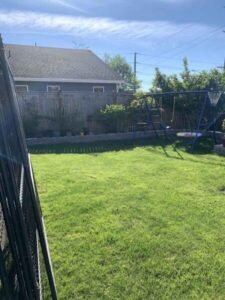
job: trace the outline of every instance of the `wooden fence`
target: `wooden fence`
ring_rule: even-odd
[[[63,132],[63,134],[79,134],[83,127],[87,127],[92,131],[96,133],[101,132],[101,128],[93,122],[92,117],[96,111],[107,104],[126,104],[132,96],[131,94],[117,93],[109,93],[71,92],[50,93],[48,92],[28,92],[24,93],[18,93],[17,95],[26,132],[29,137],[41,135],[58,135]]]
[[[132,94],[118,93],[111,93],[69,92],[52,93],[46,92],[29,92],[25,93],[18,93],[18,99],[24,124],[27,137],[55,136],[78,135],[88,127],[89,132],[95,134],[107,132],[106,128],[98,122],[93,117],[96,111],[107,104],[127,104],[132,97]],[[162,109],[162,120],[165,125],[175,129],[195,129],[197,121],[196,114],[186,114],[177,110],[173,112],[169,109]],[[117,127],[117,131],[124,132],[131,131],[135,128],[136,124],[124,119],[120,121]]]

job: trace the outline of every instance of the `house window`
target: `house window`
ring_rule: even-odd
[[[16,92],[23,93],[24,92],[28,92],[29,90],[28,85],[15,85]]]
[[[104,91],[104,86],[94,86],[93,88],[93,92],[96,93],[103,93]]]
[[[47,92],[57,92],[61,90],[60,86],[56,85],[48,85],[47,88]]]

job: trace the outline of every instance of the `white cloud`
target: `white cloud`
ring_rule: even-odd
[[[78,5],[72,4],[71,3],[65,0],[50,0],[48,1],[54,4],[58,5],[71,9],[75,10],[82,13],[87,13],[87,11],[80,7],[82,6]]]
[[[70,16],[50,14],[30,12],[14,11],[6,11],[0,10],[0,27],[6,29],[11,29],[16,28],[17,31],[30,30],[39,32],[44,31],[50,33],[68,34],[85,37],[94,37],[98,38],[107,37],[115,37],[126,40],[136,39],[143,40],[149,39],[154,40],[170,38],[172,34],[177,39],[191,38],[201,36],[210,32],[213,28],[204,25],[196,24],[180,24],[164,21],[139,21],[115,20],[107,18],[74,17]]]
[[[158,3],[158,1],[161,2],[168,4],[183,4],[192,2],[192,0],[156,0]]]

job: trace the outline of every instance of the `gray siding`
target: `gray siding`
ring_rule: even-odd
[[[116,92],[116,84],[103,84],[83,83],[70,83],[46,82],[20,82],[18,81],[14,84],[23,85],[28,85],[29,87],[29,91],[34,92],[46,92],[47,90],[47,86],[50,85],[58,85],[60,86],[62,91],[69,92],[92,92],[93,90],[93,86],[104,86],[104,90],[107,94],[108,93]]]

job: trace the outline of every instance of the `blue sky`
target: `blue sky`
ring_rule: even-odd
[[[127,61],[132,64],[133,60],[133,53],[137,51],[137,65],[138,77],[142,80],[144,89],[149,88],[154,72],[154,68],[158,67],[167,74],[181,72],[182,58],[186,56],[189,60],[191,70],[199,71],[223,65],[225,54],[225,33],[221,32],[225,29],[225,0],[219,0],[93,0],[40,0],[36,1],[26,0],[1,0],[0,7],[0,29],[5,43],[34,44],[45,46],[76,48],[89,48],[101,57],[106,53],[111,55],[120,54],[126,57]]]

